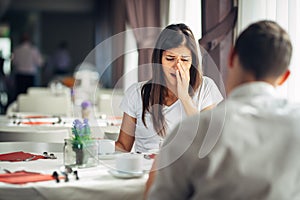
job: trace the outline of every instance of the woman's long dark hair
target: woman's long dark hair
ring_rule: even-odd
[[[149,112],[151,115],[154,128],[160,136],[164,137],[166,134],[165,118],[162,112],[162,107],[165,103],[165,98],[167,94],[168,88],[167,90],[164,74],[162,67],[162,56],[164,51],[181,46],[185,46],[191,51],[192,55],[192,65],[190,69],[190,80],[189,95],[192,97],[194,93],[199,87],[202,82],[202,74],[200,70],[199,64],[199,60],[196,42],[194,36],[192,32],[188,26],[184,24],[173,24],[166,27],[160,34],[155,46],[152,56],[152,72],[153,78],[143,85],[141,93],[142,97],[143,105],[142,120],[145,126],[147,127],[145,120],[145,113]]]

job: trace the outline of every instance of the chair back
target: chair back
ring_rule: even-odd
[[[72,112],[72,105],[70,95],[58,95],[60,96],[52,95],[34,95],[20,94],[17,99],[18,112],[22,112],[37,113],[54,115],[65,116],[71,116]]]

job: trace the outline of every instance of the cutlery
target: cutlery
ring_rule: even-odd
[[[48,156],[48,152],[43,152],[43,156],[47,159],[57,159],[57,157],[52,153],[51,152]]]
[[[32,157],[26,159],[23,161],[27,161],[25,162],[33,160],[36,156],[32,156]]]
[[[11,173],[12,172],[7,169],[3,168],[0,169],[7,173]]]
[[[68,182],[69,180],[68,174],[72,174],[72,171],[73,173],[74,175],[76,180],[79,180],[78,171],[76,170],[73,171],[74,170],[69,166],[62,166],[60,167],[60,171],[65,177],[65,182]]]
[[[27,162],[32,160],[37,156],[33,156],[25,159],[15,159],[18,161],[23,161]]]

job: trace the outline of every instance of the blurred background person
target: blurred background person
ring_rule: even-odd
[[[21,39],[21,43],[17,46],[13,52],[13,62],[15,77],[16,91],[16,95],[19,95],[21,93],[26,93],[27,89],[30,87],[35,86],[35,79],[37,75],[38,71],[38,68],[43,66],[43,59],[41,55],[39,50],[33,45],[32,44],[28,35],[24,34]]]
[[[70,53],[68,49],[68,43],[65,41],[61,41],[58,46],[52,57],[50,62],[54,69],[54,74],[57,75],[65,75],[69,73],[70,68],[71,64],[71,60]]]

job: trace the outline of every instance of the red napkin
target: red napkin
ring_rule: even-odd
[[[26,153],[22,151],[18,151],[20,152],[15,152],[4,154],[0,154],[0,161],[9,161],[13,162],[24,161],[28,161],[40,159],[44,159],[47,158],[41,155],[37,155],[29,153]]]
[[[13,184],[23,184],[31,182],[36,182],[43,181],[54,180],[55,178],[51,175],[47,174],[43,174],[32,172],[22,171],[18,171],[16,172],[10,173],[0,174],[0,181],[3,182]],[[60,179],[62,178],[64,177],[60,177]]]
[[[30,122],[21,122],[21,124],[28,125],[50,125],[54,123],[55,122],[44,122],[40,121],[32,122],[28,121]]]

